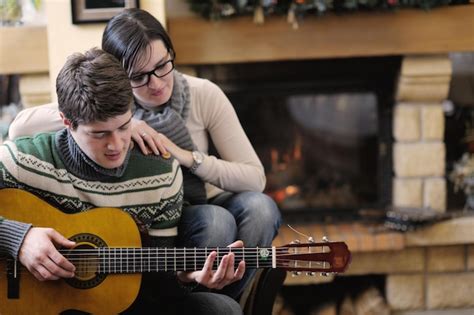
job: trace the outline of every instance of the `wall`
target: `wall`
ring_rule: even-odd
[[[73,25],[71,21],[71,2],[68,0],[45,0],[45,5],[47,20],[47,28],[49,59],[49,70],[52,100],[56,100],[55,85],[55,81],[58,73],[69,55],[75,52],[82,52],[95,46],[100,48],[101,42],[101,36],[106,23],[77,25]],[[140,7],[150,12],[163,23],[165,22],[165,0],[140,0]]]

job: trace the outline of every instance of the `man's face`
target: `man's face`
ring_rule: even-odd
[[[104,168],[111,169],[122,166],[131,144],[131,111],[128,111],[127,113],[111,118],[103,122],[95,122],[87,124],[81,124],[73,131],[68,120],[63,117],[63,121],[70,130],[72,135],[76,142],[85,154],[96,163]]]

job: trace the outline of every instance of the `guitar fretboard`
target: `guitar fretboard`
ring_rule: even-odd
[[[217,254],[213,267],[215,270],[221,261],[223,256],[232,252],[235,256],[234,264],[235,268],[241,260],[245,261],[247,268],[254,269],[275,267],[276,256],[281,249],[267,248],[219,248],[114,248],[100,248],[65,250],[61,250],[65,257],[73,263],[79,271],[86,272],[109,273],[134,273],[172,271],[192,271],[202,269],[209,254],[215,250]]]

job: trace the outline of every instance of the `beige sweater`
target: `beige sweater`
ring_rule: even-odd
[[[232,192],[253,191],[263,191],[266,180],[263,167],[240,123],[232,105],[221,89],[213,83],[207,80],[185,75],[190,87],[191,101],[191,109],[186,125],[190,132],[192,138],[199,151],[205,153],[205,157],[201,166],[197,169],[196,174],[206,182],[207,197],[211,198],[223,190]],[[10,140],[25,135],[32,135],[39,132],[50,131],[56,131],[63,127],[56,103],[26,109],[19,113],[11,125],[9,131]],[[210,136],[221,159],[208,155],[209,143]]]

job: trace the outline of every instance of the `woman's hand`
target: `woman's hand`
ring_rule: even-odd
[[[177,272],[178,279],[183,282],[190,282],[194,281],[210,289],[221,289],[234,282],[241,280],[245,271],[245,261],[240,261],[236,270],[234,267],[235,254],[232,252],[223,256],[217,270],[213,272],[212,267],[217,255],[216,251],[212,251],[208,256],[202,270],[191,272]],[[236,241],[227,247],[243,247],[243,241]]]
[[[139,146],[142,152],[146,155],[152,153],[156,155],[161,155],[165,158],[169,158],[171,155],[176,158],[181,165],[188,167],[190,167],[193,163],[192,153],[179,147],[170,140],[163,134],[158,132],[148,125],[146,122],[132,118],[132,138]]]
[[[19,252],[19,260],[39,281],[50,280],[56,280],[60,278],[70,278],[74,276],[75,266],[59,253],[55,245],[68,248],[74,247],[75,243],[67,239],[51,228],[31,228],[27,233]]]

